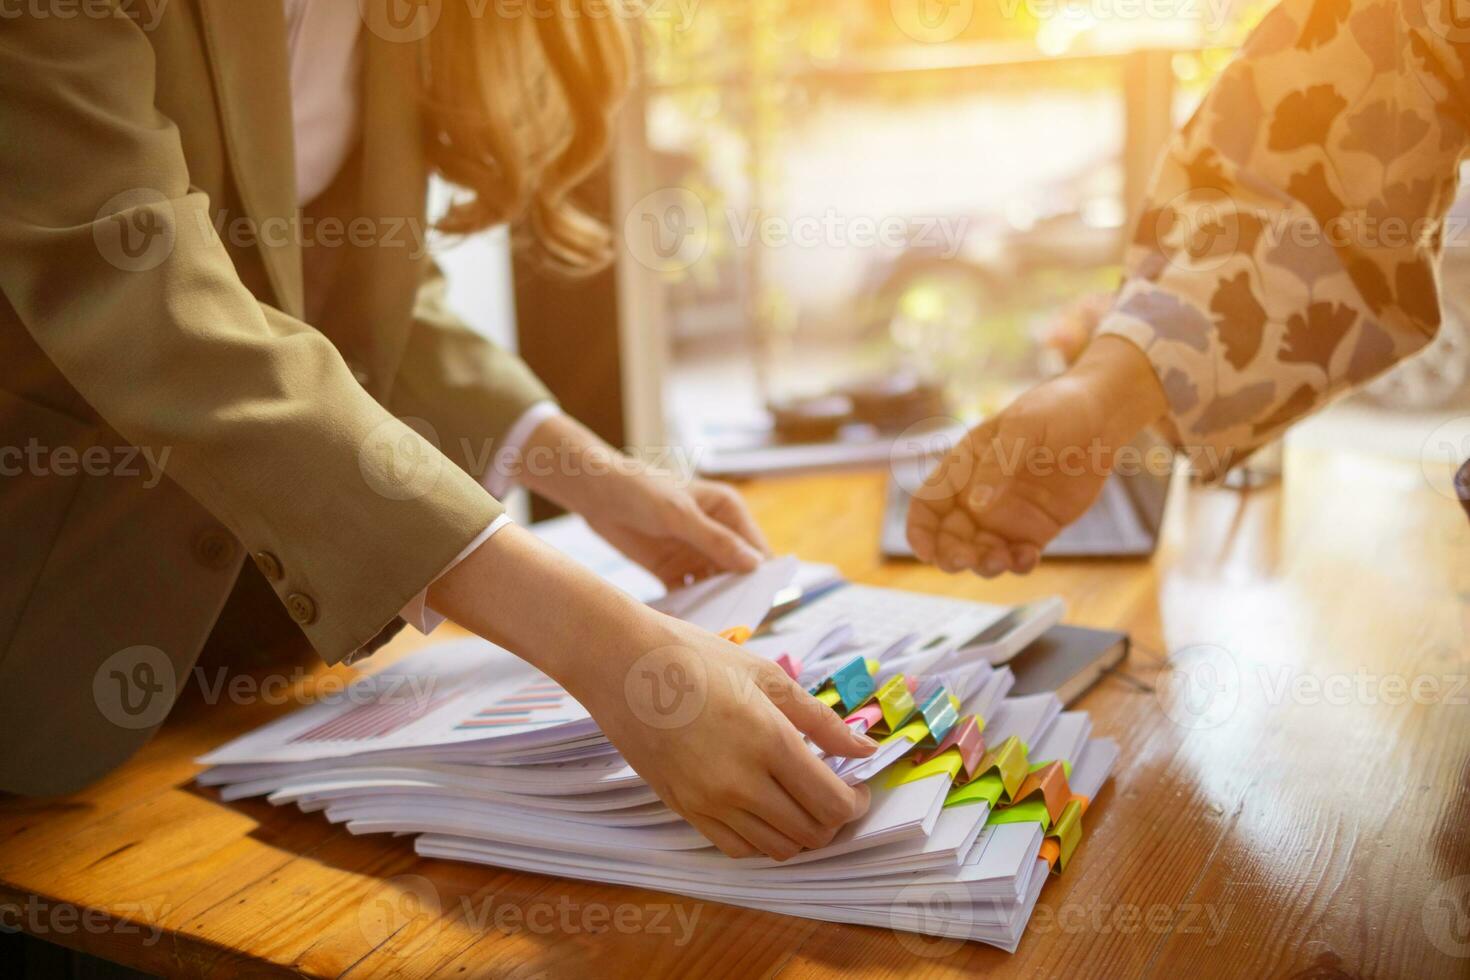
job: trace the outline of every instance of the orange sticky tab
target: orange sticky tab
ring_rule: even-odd
[[[742,644],[752,637],[752,630],[744,626],[736,626],[721,631],[718,635],[722,638],[736,644]]]
[[[1047,862],[1049,868],[1054,869],[1060,856],[1060,847],[1058,841],[1053,838],[1045,838],[1039,848],[1038,857]]]
[[[1080,794],[1073,793],[1070,797],[1069,802],[1075,802],[1079,804],[1081,813],[1085,813],[1090,804],[1090,799]]]
[[[1027,775],[1020,787],[1011,799],[1012,805],[1040,794],[1052,824],[1058,820],[1071,797],[1064,768],[1061,762],[1052,762]]]

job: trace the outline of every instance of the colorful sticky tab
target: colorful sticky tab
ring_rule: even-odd
[[[987,825],[995,825],[1033,822],[1040,824],[1044,832],[1051,826],[1051,813],[1047,810],[1044,798],[1037,797],[1026,801],[1005,806],[992,810],[987,820]]]
[[[752,631],[750,628],[743,626],[734,626],[721,631],[718,635],[722,638],[730,642],[737,644],[743,644],[752,637]]]
[[[916,759],[921,763],[932,760],[948,752],[953,752],[960,761],[957,778],[962,782],[968,782],[984,754],[983,721],[974,715],[967,715],[954,724],[933,750],[920,754]]]
[[[915,718],[904,725],[882,740],[881,745],[899,739],[903,739],[915,745],[920,744],[928,734],[928,730],[921,718]]]
[[[1044,844],[1052,840],[1057,842],[1058,851],[1053,871],[1059,873],[1063,870],[1082,839],[1082,815],[1086,808],[1086,798],[1073,796],[1065,806],[1061,814],[1047,834]]]
[[[934,757],[922,760],[917,759],[895,771],[889,782],[890,786],[915,781],[943,773],[953,780],[961,769],[962,761],[958,751],[948,751]]]
[[[966,805],[985,801],[991,808],[995,807],[1004,793],[1004,786],[999,775],[992,771],[987,774],[963,783],[957,782],[947,795],[944,806],[948,807]]]
[[[794,658],[789,653],[782,653],[776,657],[774,662],[790,677],[795,680],[799,678],[801,667],[800,661]]]
[[[958,703],[943,685],[936,681],[931,685],[923,685],[917,698],[919,705],[919,713],[924,717],[926,726],[936,745],[941,741],[958,720]]]
[[[872,701],[879,709],[880,718],[870,727],[874,734],[884,734],[895,731],[908,721],[916,709],[914,698],[903,675],[896,675],[883,684],[872,696]]]
[[[975,776],[979,777],[992,772],[999,776],[1003,790],[1002,798],[1008,801],[1018,792],[1028,773],[1027,752],[1026,747],[1018,736],[1012,735],[998,745],[989,748],[978,764]]]
[[[846,723],[855,728],[860,733],[866,733],[882,722],[882,710],[880,705],[874,701],[869,703],[851,713],[844,719]]]
[[[852,709],[862,704],[876,689],[869,661],[858,655],[831,673],[828,678],[811,689],[811,693],[833,708]]]
[[[1071,796],[1064,764],[1055,760],[1032,770],[1025,778],[1018,790],[1011,795],[1011,810],[1029,801],[1040,801],[1047,819],[1042,822],[1046,828],[1059,819]]]

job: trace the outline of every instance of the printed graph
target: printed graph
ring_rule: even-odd
[[[542,678],[526,684],[491,705],[479,710],[456,726],[458,730],[473,729],[488,729],[536,724],[553,724],[567,720],[567,709],[580,711],[574,699],[554,681]]]

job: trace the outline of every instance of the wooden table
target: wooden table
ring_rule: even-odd
[[[1416,464],[1360,456],[1288,454],[1285,485],[1247,495],[1188,487],[1173,498],[1163,546],[1154,561],[1051,563],[1030,577],[991,582],[876,559],[881,482],[877,475],[816,477],[749,484],[746,493],[778,549],[836,563],[858,581],[1008,602],[1062,592],[1074,623],[1130,629],[1137,645],[1123,676],[1109,677],[1079,703],[1123,748],[1119,770],[1087,815],[1087,836],[1066,874],[1050,883],[1016,955],[973,944],[929,943],[882,929],[826,924],[629,889],[416,858],[407,839],[353,837],[319,817],[255,801],[230,805],[191,784],[196,754],[287,710],[330,670],[268,698],[185,704],[135,760],[87,792],[60,800],[0,799],[0,927],[22,927],[47,939],[163,975],[248,974],[570,977],[911,975],[1388,977],[1470,974],[1470,663],[1470,527],[1456,506],[1432,489]],[[382,655],[401,654],[424,640],[404,637]]]

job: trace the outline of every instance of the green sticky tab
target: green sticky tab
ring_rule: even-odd
[[[957,806],[983,802],[992,807],[996,805],[1004,791],[1003,783],[997,774],[990,773],[963,785],[953,787],[946,797],[944,807]]]
[[[1030,799],[1017,804],[992,811],[987,820],[987,825],[1022,823],[1032,822],[1040,824],[1045,831],[1050,825],[1050,815],[1043,799]]]

